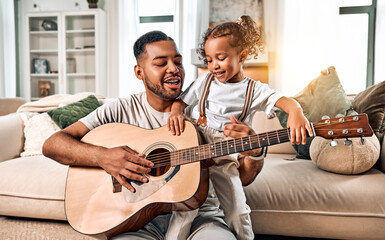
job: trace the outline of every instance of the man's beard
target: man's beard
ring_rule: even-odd
[[[151,83],[153,82],[147,81],[145,78],[145,81],[144,81],[147,88],[148,89],[153,93],[158,96],[166,100],[174,100],[179,96],[181,92],[181,88],[180,88],[177,90],[170,93],[169,91],[168,93],[162,84],[162,83],[159,85]]]

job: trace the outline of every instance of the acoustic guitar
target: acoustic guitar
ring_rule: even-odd
[[[186,121],[184,133],[179,136],[173,136],[168,130],[166,126],[152,130],[147,130],[123,123],[111,123],[100,126],[92,130],[81,139],[84,142],[109,148],[126,145],[138,152],[144,154],[146,158],[155,164],[151,172],[145,175],[149,181],[145,183],[133,181],[129,182],[136,188],[136,193],[131,193],[101,168],[81,167],[70,167],[68,172],[65,197],[65,207],[67,219],[72,227],[79,232],[86,234],[102,234],[109,237],[125,231],[133,231],[142,227],[156,216],[162,213],[177,210],[183,211],[196,209],[205,201],[208,191],[208,170],[201,161],[208,159],[291,141],[289,128],[209,144],[199,145],[198,135],[194,126]],[[368,123],[368,118],[366,114],[324,120],[311,124],[314,135],[329,139],[370,136],[374,133]]]

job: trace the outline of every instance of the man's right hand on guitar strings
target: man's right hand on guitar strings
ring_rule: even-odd
[[[149,180],[141,174],[149,173],[154,165],[151,161],[145,159],[143,154],[140,154],[135,151],[127,146],[119,146],[121,147],[109,148],[105,148],[105,152],[98,160],[99,166],[112,176],[123,186],[127,188],[130,192],[135,192],[135,188],[125,180],[129,179],[146,183]]]

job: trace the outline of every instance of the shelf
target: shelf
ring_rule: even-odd
[[[38,50],[30,50],[31,53],[47,53],[45,54],[54,53],[58,53],[58,50],[50,49],[40,49]]]
[[[95,73],[67,73],[66,76],[69,77],[95,77]]]
[[[44,77],[42,78],[47,77],[54,77],[56,78],[60,75],[58,74],[47,74],[49,73],[45,74],[37,74],[33,73],[29,75],[32,77]]]
[[[95,52],[95,48],[85,48],[83,49],[68,49],[65,51],[69,54],[94,54]]]
[[[33,35],[37,35],[41,36],[48,35],[48,36],[57,35],[58,33],[58,31],[30,31],[30,34]]]
[[[87,29],[85,30],[67,30],[66,33],[67,36],[83,36],[88,35],[90,36],[95,34],[95,30],[93,29],[91,30]]]

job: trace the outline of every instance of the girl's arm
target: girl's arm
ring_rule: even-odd
[[[167,123],[169,131],[171,131],[173,135],[177,135],[179,136],[184,130],[184,123],[185,117],[183,114],[184,109],[188,106],[188,105],[181,100],[180,99],[173,102],[171,109],[171,113]]]
[[[287,123],[287,127],[290,128],[291,144],[300,144],[302,141],[302,144],[306,144],[306,130],[311,138],[313,135],[310,125],[306,117],[304,116],[302,108],[298,102],[293,99],[285,97],[282,97],[276,102],[275,106],[285,111],[289,115]]]

